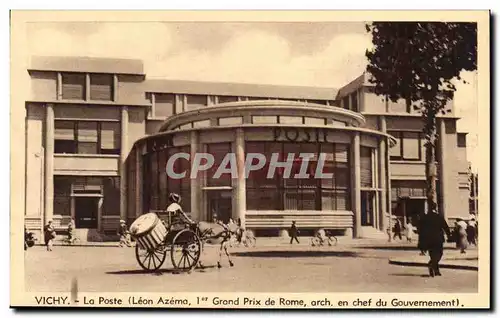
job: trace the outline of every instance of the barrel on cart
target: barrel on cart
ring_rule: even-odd
[[[169,214],[166,220],[161,219],[156,212],[150,212],[139,217],[133,222],[130,228],[130,232],[137,242],[135,251],[137,261],[142,268],[148,271],[155,271],[159,269],[165,261],[168,252],[170,252],[171,261],[174,268],[181,271],[191,271],[198,263],[202,249],[202,242],[195,229],[187,227],[180,229],[174,229],[170,223],[171,218]]]

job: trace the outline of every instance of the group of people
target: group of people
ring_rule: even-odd
[[[465,251],[470,244],[477,245],[477,222],[474,216],[470,217],[468,221],[458,217],[452,230],[443,216],[438,213],[435,208],[429,213],[422,215],[418,221],[418,247],[422,255],[428,254],[430,258],[428,265],[429,273],[431,277],[438,276],[442,276],[439,267],[439,263],[443,255],[443,248],[444,244],[448,239],[455,242],[457,247],[461,253],[466,253]],[[397,238],[402,239],[402,232],[406,231],[407,240],[411,243],[413,236],[414,228],[410,219],[405,228],[398,219],[393,228],[394,234],[393,239]]]

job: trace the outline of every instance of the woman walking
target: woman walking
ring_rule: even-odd
[[[44,230],[45,242],[47,247],[47,251],[52,251],[53,241],[56,237],[56,234],[55,229],[53,225],[52,220],[49,220],[47,225],[45,226]]]

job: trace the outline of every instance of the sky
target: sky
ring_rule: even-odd
[[[27,24],[27,40],[29,55],[74,56],[143,59],[146,77],[190,80],[329,87],[337,89],[359,76],[365,70],[367,62],[365,55],[366,49],[371,47],[371,36],[366,32],[364,22],[284,22],[264,23],[184,22],[176,23],[150,22],[38,22]],[[477,170],[474,163],[479,162],[477,147],[478,138],[477,83],[476,73],[468,72],[462,74],[467,83],[458,83],[455,101],[455,115],[463,118],[458,121],[457,128],[459,132],[468,132],[467,143],[467,155],[473,166],[473,170]]]

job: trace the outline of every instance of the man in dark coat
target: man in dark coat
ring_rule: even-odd
[[[437,276],[441,276],[439,268],[439,263],[443,255],[443,245],[445,241],[445,233],[449,238],[450,234],[450,230],[446,221],[442,215],[438,214],[436,210],[434,209],[430,212],[422,217],[420,230],[422,237],[421,248],[428,251],[430,256],[429,267],[429,273],[431,277]]]
[[[299,230],[297,229],[296,222],[294,221],[292,221],[292,225],[291,225],[289,233],[291,238],[290,240],[290,244],[292,244],[294,239],[298,244],[300,243],[298,239]]]

